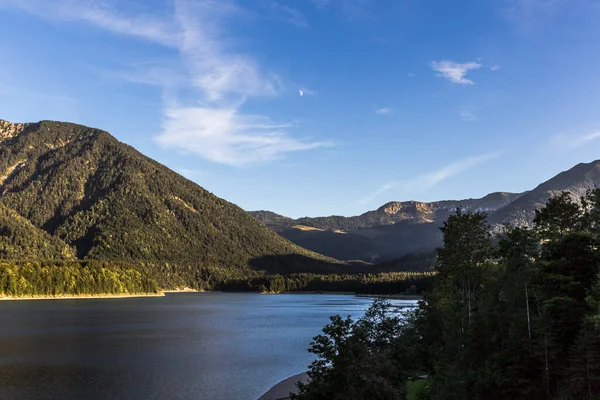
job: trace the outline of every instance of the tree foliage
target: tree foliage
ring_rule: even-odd
[[[335,317],[310,348],[318,357],[311,367],[311,382],[300,386],[299,399],[349,398],[358,399],[388,399],[405,398],[436,399],[600,399],[600,231],[600,189],[596,189],[577,202],[564,192],[549,200],[545,207],[537,212],[533,228],[519,227],[508,228],[496,245],[490,236],[484,214],[455,212],[443,226],[444,247],[438,251],[437,272],[434,288],[428,292],[415,313],[390,327],[390,320],[366,318],[370,337],[388,337],[389,341],[362,340],[365,324]],[[364,378],[377,383],[375,388],[364,382]],[[375,304],[373,310],[381,310],[381,305]]]

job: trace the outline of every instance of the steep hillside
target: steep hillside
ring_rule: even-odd
[[[75,260],[75,255],[73,249],[61,240],[34,226],[27,220],[15,212],[0,204],[0,259],[33,260],[47,260],[54,259]]]
[[[490,215],[489,221],[493,224],[509,223],[515,225],[530,224],[535,214],[535,210],[540,208],[549,198],[563,191],[568,191],[578,199],[589,190],[600,186],[600,160],[588,163],[581,163],[566,171],[562,172],[549,180],[541,184],[521,197],[505,207]]]
[[[140,260],[174,264],[188,272],[200,267],[229,268],[263,267],[260,260],[269,260],[263,265],[273,271],[287,271],[284,257],[280,263],[272,263],[273,256],[302,256],[308,271],[325,271],[336,261],[306,250],[277,235],[236,206],[215,196],[201,187],[118,141],[107,132],[75,124],[47,121],[30,124],[13,124],[2,121],[0,127],[0,203],[16,212],[37,228],[73,247],[79,259],[114,260]]]

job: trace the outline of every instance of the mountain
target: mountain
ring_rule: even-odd
[[[48,121],[26,124],[15,124],[0,120],[0,227],[10,236],[22,231],[22,236],[35,237],[36,246],[29,253],[23,249],[8,250],[9,256],[31,258],[55,258],[76,257],[83,260],[144,261],[167,265],[168,274],[183,274],[197,278],[204,267],[226,270],[251,268],[273,272],[321,272],[342,266],[339,262],[304,249],[288,241],[261,224],[237,206],[217,197],[201,187],[119,141],[105,131],[69,123]]]
[[[292,219],[266,211],[250,212],[257,219],[276,231],[282,236],[308,249],[343,260],[360,260],[372,262],[390,260],[412,253],[427,253],[441,244],[441,234],[439,228],[451,213],[458,208],[473,212],[480,211],[488,213],[488,219],[494,230],[499,231],[503,224],[522,225],[531,224],[536,210],[543,206],[550,197],[564,191],[568,191],[578,198],[588,190],[600,186],[600,160],[585,164],[579,164],[567,171],[561,173],[530,191],[519,193],[495,192],[478,199],[450,200],[425,203],[416,201],[398,202],[390,202],[377,209],[352,217],[336,216]]]
[[[570,192],[575,198],[579,198],[585,194],[588,190],[600,187],[600,160],[587,163],[581,163],[566,171],[562,172],[528,192],[505,207],[490,215],[489,221],[494,225],[498,225],[507,222],[516,225],[530,224],[535,215],[535,210],[543,206],[549,198],[564,191]]]
[[[490,194],[482,198],[453,201],[443,201],[427,203],[414,201],[400,202],[390,202],[375,210],[367,212],[359,216],[349,217],[338,216],[292,219],[267,211],[250,212],[254,217],[286,238],[303,247],[341,260],[360,260],[372,262],[392,259],[412,252],[428,252],[440,243],[441,235],[438,228],[457,207],[471,211],[493,212],[502,208],[519,198],[522,194],[498,192]]]

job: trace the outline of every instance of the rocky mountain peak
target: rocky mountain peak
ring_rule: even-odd
[[[25,127],[25,124],[19,123],[12,123],[8,121],[0,119],[0,142],[7,139],[15,136],[22,132]]]
[[[404,202],[394,201],[385,204],[378,209],[378,212],[387,214],[391,215],[395,215],[400,213],[413,212],[426,213],[432,211],[432,203],[427,203],[415,201],[406,201]]]

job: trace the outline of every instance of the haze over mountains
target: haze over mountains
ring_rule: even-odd
[[[298,259],[306,271],[325,271],[337,262],[299,247],[265,227],[237,206],[215,196],[201,187],[117,140],[105,131],[74,124],[49,121],[27,124],[15,124],[0,120],[0,250],[4,258],[25,259],[139,260],[167,264],[177,272],[184,271],[189,277],[199,273],[199,267],[242,269],[250,267],[271,272],[293,272]]]
[[[578,198],[588,190],[600,186],[600,160],[589,163],[581,163],[569,170],[561,173],[528,192],[520,193],[495,192],[478,199],[452,200],[425,203],[416,201],[398,202],[390,202],[375,210],[353,217],[336,216],[292,219],[266,211],[250,212],[254,217],[276,231],[282,236],[307,249],[342,260],[362,260],[372,262],[388,260],[414,252],[429,252],[441,244],[442,237],[439,228],[451,213],[460,208],[466,211],[482,211],[488,213],[488,219],[494,230],[500,230],[503,224],[520,225],[530,224],[537,210],[551,197],[563,191],[568,191]]]

